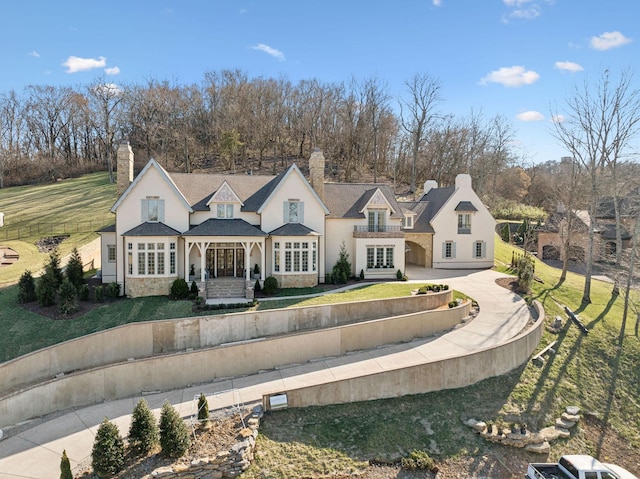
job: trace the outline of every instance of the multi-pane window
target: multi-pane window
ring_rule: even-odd
[[[169,249],[170,251],[169,255],[170,269],[170,274],[173,275],[176,273],[176,243],[172,241],[169,245]]]
[[[282,253],[284,260],[284,272],[303,272],[316,271],[317,251],[317,246],[315,242],[285,242],[281,252],[280,242],[274,242],[274,272],[281,272],[280,261],[280,256]]]
[[[107,258],[110,263],[116,262],[116,246],[114,245],[107,245]]]
[[[454,250],[454,243],[451,241],[446,241],[443,245],[443,254],[444,258],[448,258],[450,259],[455,257]]]
[[[223,219],[226,218],[233,218],[233,204],[218,204],[217,207],[217,218]]]
[[[142,243],[137,243],[137,275],[166,275],[166,243],[162,242],[152,242]],[[169,274],[176,274],[176,243],[172,241],[169,245]],[[129,274],[133,274],[133,243],[128,243],[128,268]]]
[[[394,250],[394,246],[369,246],[367,249],[367,268],[388,268],[393,267]]]
[[[413,229],[413,216],[404,216],[402,220],[402,228],[409,229]]]
[[[368,232],[384,232],[385,228],[386,210],[368,210]]]
[[[474,243],[474,258],[483,258],[485,255],[485,243],[482,241],[477,241],[475,242]]]
[[[471,234],[471,214],[467,213],[459,213],[458,216],[458,234]]]

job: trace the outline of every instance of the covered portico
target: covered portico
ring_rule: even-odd
[[[268,235],[257,227],[239,219],[209,219],[201,224],[193,227],[182,235],[185,243],[184,253],[185,277],[201,282],[220,277],[231,277],[242,278],[247,281],[251,280],[252,264],[258,264],[260,268],[260,279],[264,280],[266,259],[265,254],[265,242]]]

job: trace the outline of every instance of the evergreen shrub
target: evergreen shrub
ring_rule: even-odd
[[[183,456],[187,451],[190,445],[190,436],[186,425],[184,421],[179,415],[176,409],[166,400],[162,407],[159,427],[160,435],[160,443],[163,454],[169,457],[177,458]]]
[[[155,418],[145,399],[140,399],[134,408],[132,415],[132,420],[129,431],[129,443],[133,449],[142,454],[147,454],[152,451],[155,446],[159,443],[159,429]]]
[[[18,285],[19,288],[18,299],[20,303],[27,303],[35,301],[37,299],[36,292],[36,288],[35,281],[30,271],[26,270],[21,276]]]
[[[92,450],[92,466],[95,474],[101,477],[105,477],[116,474],[121,471],[124,466],[124,443],[117,426],[105,418],[100,425],[97,431]]]
[[[189,293],[189,286],[184,278],[178,278],[172,283],[171,290],[171,294],[175,299],[179,300],[187,298]]]

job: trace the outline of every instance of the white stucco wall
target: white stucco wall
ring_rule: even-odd
[[[453,194],[446,203],[432,220],[432,224],[435,231],[433,238],[433,267],[445,269],[487,268],[493,267],[495,231],[495,220],[471,187],[471,181],[468,175],[458,175],[467,177],[467,181],[460,182],[456,178],[456,188]],[[462,201],[470,201],[478,211],[471,213],[471,234],[458,234],[458,213],[454,209]],[[444,258],[442,244],[447,241],[454,241],[456,252],[455,258]],[[484,258],[473,258],[474,245],[475,241],[485,241],[485,253]]]

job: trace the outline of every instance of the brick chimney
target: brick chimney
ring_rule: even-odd
[[[134,154],[128,142],[120,144],[120,145],[117,151],[117,192],[118,196],[122,195],[124,192],[133,181],[134,165]]]
[[[316,192],[322,201],[324,201],[324,181],[325,159],[322,151],[318,148],[314,148],[309,160],[310,179],[310,183],[312,187]]]

